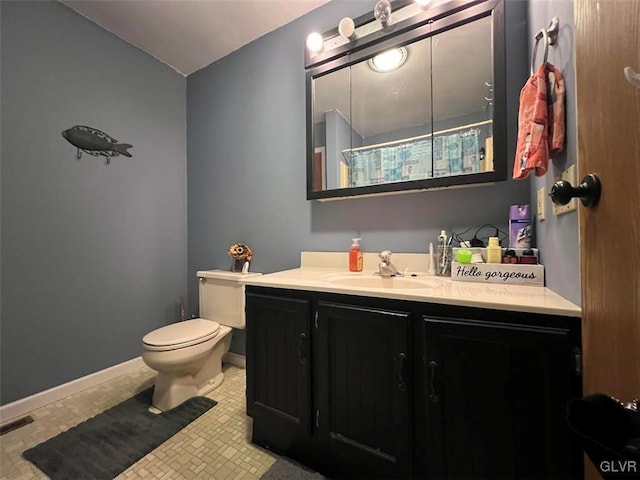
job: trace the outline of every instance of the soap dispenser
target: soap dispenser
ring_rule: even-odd
[[[362,252],[360,248],[359,242],[362,238],[353,238],[352,241],[353,242],[349,251],[349,270],[352,272],[361,272],[363,269],[363,261]]]

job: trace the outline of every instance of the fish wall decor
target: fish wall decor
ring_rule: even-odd
[[[86,126],[76,125],[62,132],[62,136],[70,143],[78,149],[77,154],[79,160],[82,156],[82,152],[95,156],[104,156],[107,164],[109,164],[111,157],[122,155],[129,157],[133,156],[126,150],[132,148],[132,144],[120,143],[102,131]]]

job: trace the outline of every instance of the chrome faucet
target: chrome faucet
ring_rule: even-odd
[[[391,262],[390,260],[392,252],[389,250],[385,250],[379,253],[380,262],[378,266],[379,270],[378,274],[382,277],[386,277],[403,276]]]

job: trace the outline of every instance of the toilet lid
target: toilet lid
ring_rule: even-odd
[[[146,348],[156,351],[182,348],[201,343],[206,341],[216,336],[220,327],[219,323],[203,319],[194,319],[176,323],[154,330],[143,337],[143,342]]]

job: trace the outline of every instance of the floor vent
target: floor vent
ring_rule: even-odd
[[[24,426],[34,422],[33,417],[29,415],[21,418],[10,423],[0,426],[0,436],[20,428]]]

